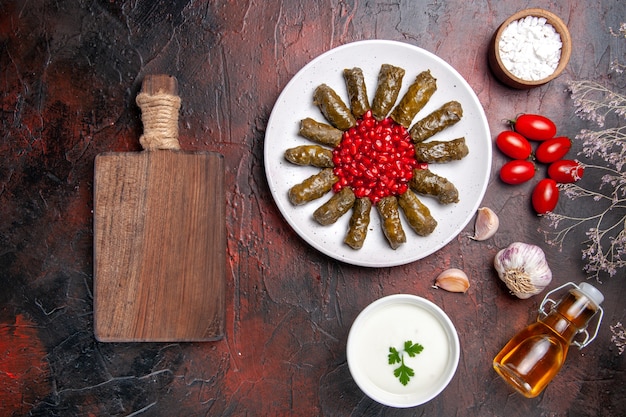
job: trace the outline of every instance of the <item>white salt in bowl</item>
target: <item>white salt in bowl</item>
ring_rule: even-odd
[[[551,81],[560,75],[568,64],[571,54],[572,47],[570,34],[568,29],[564,22],[556,15],[546,10],[538,8],[531,8],[517,12],[504,21],[493,35],[489,48],[488,55],[489,64],[493,73],[501,82],[510,87],[518,89],[528,89],[543,85]],[[507,68],[505,64],[504,54],[501,50],[501,44],[503,32],[513,23],[529,16],[545,19],[546,23],[552,26],[559,35],[562,43],[558,64],[553,72],[543,78],[534,80],[521,78],[514,74],[515,70]]]
[[[442,309],[435,304],[421,297],[408,294],[395,294],[377,300],[365,308],[356,318],[349,333],[347,344],[347,361],[351,375],[359,387],[367,396],[381,404],[398,408],[414,407],[430,401],[444,390],[452,379],[457,369],[460,355],[460,346],[457,332],[452,322]],[[389,364],[389,352],[393,346],[403,357],[405,365],[413,370],[414,374],[404,386],[394,374],[394,370],[399,367],[399,363]],[[409,341],[413,344],[419,344],[424,348],[412,357],[408,353],[404,353],[404,345]]]

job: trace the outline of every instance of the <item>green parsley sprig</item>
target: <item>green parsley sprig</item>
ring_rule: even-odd
[[[408,354],[410,357],[414,357],[423,351],[424,347],[418,343],[412,344],[414,343],[410,340],[404,342],[404,348],[399,351],[394,347],[389,347],[388,361],[389,365],[400,364],[400,366],[394,369],[394,376],[398,378],[401,383],[406,386],[410,380],[415,374],[413,369],[405,364],[404,359],[404,353]]]

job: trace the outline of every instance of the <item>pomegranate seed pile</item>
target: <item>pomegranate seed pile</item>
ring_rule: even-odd
[[[358,120],[355,126],[344,132],[342,140],[333,151],[334,174],[339,178],[332,189],[338,193],[343,187],[350,186],[357,198],[369,197],[374,205],[381,199],[390,195],[400,195],[407,191],[409,182],[413,175],[413,171],[418,165],[415,155],[414,147],[407,129],[397,123],[388,117],[380,121],[375,120],[370,110]]]

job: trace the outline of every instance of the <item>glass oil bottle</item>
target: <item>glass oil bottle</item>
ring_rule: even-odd
[[[581,349],[591,343],[596,336],[602,319],[603,311],[600,305],[604,299],[602,293],[590,284],[584,282],[579,285],[568,283],[549,292],[545,297],[539,309],[539,316],[536,322],[528,326],[512,338],[495,357],[493,363],[494,369],[504,380],[527,398],[533,398],[540,394],[558,372],[563,364],[570,345],[575,345]],[[590,336],[586,329],[591,319],[599,312],[598,319],[594,334]],[[556,302],[548,297],[569,286],[573,287]],[[574,340],[578,334],[584,334],[585,338],[581,341]],[[546,313],[545,306],[551,303],[551,308]]]

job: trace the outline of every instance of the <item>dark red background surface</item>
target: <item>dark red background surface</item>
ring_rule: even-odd
[[[444,58],[468,80],[484,106],[493,135],[505,127],[501,120],[523,112],[541,112],[555,119],[563,134],[573,136],[587,125],[575,116],[566,81],[587,78],[604,82],[610,60],[623,57],[608,31],[624,21],[626,5],[622,0],[539,2],[458,0],[423,2],[315,1],[260,2],[220,1],[5,1],[0,4],[0,88],[2,108],[0,186],[0,416],[50,415],[238,416],[242,415],[347,416],[620,416],[626,408],[626,355],[620,356],[610,337],[609,325],[626,319],[624,273],[597,284],[606,296],[604,321],[597,340],[583,351],[572,350],[562,371],[539,398],[529,400],[511,392],[491,369],[491,359],[514,332],[535,319],[542,296],[522,301],[510,296],[491,267],[494,253],[516,240],[542,245],[555,275],[552,286],[585,280],[581,256],[583,233],[573,234],[561,251],[544,243],[547,222],[535,216],[529,206],[530,183],[512,188],[499,182],[496,171],[506,158],[495,151],[491,179],[484,202],[501,216],[501,230],[486,242],[471,242],[472,224],[445,248],[425,259],[401,267],[369,269],[339,263],[311,249],[282,219],[269,193],[263,167],[264,130],[274,102],[290,78],[311,59],[338,45],[362,39],[390,39],[417,45]],[[92,295],[92,191],[94,158],[99,152],[139,150],[140,118],[134,99],[145,74],[168,73],[178,77],[182,99],[180,142],[184,149],[223,152],[227,169],[228,284],[225,339],[214,343],[166,344],[99,344],[93,336]],[[462,350],[458,371],[445,392],[421,407],[403,410],[384,407],[367,398],[353,382],[346,363],[345,346],[350,325],[361,309],[380,296],[403,292],[421,295],[444,308],[458,329]],[[517,10],[542,5],[563,18],[570,28],[575,49],[565,74],[549,85],[529,91],[510,90],[494,80],[486,64],[487,43],[498,25]],[[464,268],[473,283],[467,294],[453,294],[431,288],[435,276],[446,267]],[[563,198],[558,209],[574,204]]]

